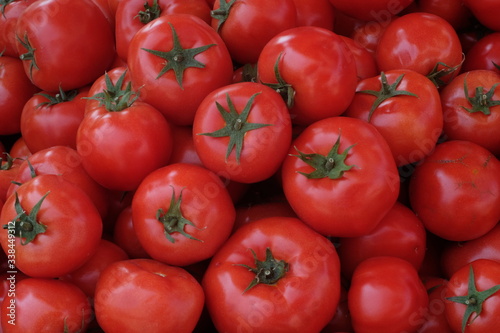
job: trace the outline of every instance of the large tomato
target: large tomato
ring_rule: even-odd
[[[464,5],[471,10],[476,19],[483,25],[492,30],[496,31],[500,31],[500,22],[498,18],[497,14],[500,9],[500,2],[493,0],[464,0]]]
[[[94,302],[95,314],[100,327],[107,333],[140,332],[169,332],[188,333],[192,332],[201,314],[204,304],[204,295],[203,290],[195,278],[182,268],[168,265],[149,259],[131,259],[112,263],[102,271],[97,283]]]
[[[1,7],[0,8],[0,49],[5,56],[18,57],[19,55],[16,45],[16,35],[15,30],[18,18],[27,7],[37,0],[9,0],[0,2]]]
[[[494,71],[500,74],[500,32],[495,32],[486,35],[473,44],[467,52],[462,68],[463,73],[468,71],[481,69]]]
[[[355,60],[351,52],[340,36],[329,30],[323,28],[311,26],[303,26],[284,31],[273,37],[263,48],[258,60],[257,67],[258,79],[263,83],[270,86],[282,94],[290,110],[292,121],[296,124],[307,125],[313,122],[327,117],[340,115],[348,106],[354,96],[357,82],[357,72]]]
[[[16,26],[17,48],[24,65],[26,74],[36,86],[45,91],[56,92],[60,89],[67,90],[75,89],[90,83],[102,74],[112,62],[115,55],[113,31],[108,21],[102,12],[92,0],[83,0],[75,2],[71,2],[64,0],[41,0],[33,3],[20,15]]]
[[[4,252],[9,253],[15,252],[15,264],[17,268],[28,276],[37,277],[54,278],[68,273],[79,267],[94,254],[101,239],[102,227],[102,221],[98,211],[93,203],[83,191],[58,175],[40,175],[21,185],[16,192],[8,197],[1,212],[0,219],[0,225],[5,226],[0,233],[0,242]]]
[[[141,244],[148,254],[154,259],[172,265],[186,266],[209,258],[219,249],[229,236],[233,227],[235,218],[235,210],[232,199],[219,177],[207,169],[196,165],[180,163],[175,163],[156,170],[151,173],[142,181],[134,195],[132,202],[132,216],[134,229]]]
[[[394,333],[407,332],[415,333],[424,322],[424,316],[428,307],[428,296],[426,288],[412,265],[404,259],[390,256],[379,256],[367,259],[360,264],[354,272],[348,294],[348,305],[351,315],[353,328],[356,333]]]
[[[331,117],[311,124],[295,139],[282,167],[282,180],[284,193],[293,209],[302,220],[324,235],[343,237],[351,237],[365,235],[372,231],[394,204],[399,194],[400,182],[397,168],[387,143],[373,125],[358,119],[347,117]]]
[[[238,229],[212,259],[205,273],[202,282],[206,295],[206,306],[217,329],[221,332],[302,332],[318,332],[333,318],[340,296],[340,277],[339,260],[333,244],[326,238],[315,232],[296,218],[280,217],[272,217],[251,222]]]
[[[191,125],[198,105],[207,94],[215,89],[231,83],[233,71],[231,58],[226,46],[220,37],[208,24],[198,17],[187,14],[172,14],[162,16],[147,24],[136,33],[130,43],[128,57],[128,64],[132,81],[135,87],[140,88],[142,100],[159,109],[171,123],[178,125]]]
[[[427,230],[445,239],[455,241],[466,241],[482,236],[491,230],[500,221],[500,163],[494,155],[483,147],[469,141],[453,140],[438,144],[435,150],[421,163],[417,165],[410,180],[409,189],[409,197],[412,208],[423,222]]]

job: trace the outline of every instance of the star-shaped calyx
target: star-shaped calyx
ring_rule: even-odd
[[[500,100],[493,100],[493,96],[497,87],[500,83],[497,83],[492,86],[489,91],[485,92],[483,86],[477,86],[475,90],[475,94],[473,97],[469,97],[469,93],[466,78],[464,80],[464,94],[469,103],[472,105],[472,108],[468,108],[464,106],[461,107],[470,113],[480,112],[487,116],[491,114],[490,108],[496,106],[500,105]]]
[[[166,60],[164,66],[157,76],[156,79],[157,79],[170,70],[174,71],[177,82],[181,88],[183,88],[182,83],[185,70],[190,67],[199,68],[204,68],[206,65],[200,62],[195,59],[195,56],[205,51],[216,44],[211,44],[189,49],[184,49],[181,44],[177,33],[173,25],[169,22],[172,32],[172,41],[173,45],[171,51],[162,51],[143,48],[141,49]]]
[[[198,135],[204,135],[214,137],[229,137],[230,139],[226,154],[226,161],[234,148],[236,152],[236,159],[239,164],[240,160],[244,137],[246,132],[267,126],[271,126],[271,124],[253,123],[246,122],[248,117],[256,96],[261,93],[255,93],[250,97],[243,110],[239,115],[228,93],[226,96],[226,100],[228,105],[229,111],[225,110],[220,103],[216,102],[216,106],[220,114],[224,119],[226,124],[225,127],[213,132],[207,133],[198,133]]]

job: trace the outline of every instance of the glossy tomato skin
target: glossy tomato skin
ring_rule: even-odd
[[[413,266],[404,259],[388,256],[380,256],[367,259],[360,264],[354,272],[348,294],[348,303],[355,332],[359,333],[370,332],[368,333],[416,332],[423,323],[423,318],[428,306],[428,295],[425,287]]]
[[[460,0],[422,0],[418,2],[418,8],[423,12],[431,13],[437,15],[441,17],[447,21],[458,31],[462,31],[466,29],[471,27],[473,21],[472,18],[472,14],[469,8],[464,5],[464,1]]]
[[[103,105],[102,101],[96,98],[95,96],[102,93],[108,89],[106,82],[108,78],[112,84],[116,85],[121,78],[122,84],[120,88],[123,90],[125,90],[128,84],[131,83],[130,74],[126,66],[118,66],[111,69],[104,74],[97,78],[91,85],[88,91],[88,97],[90,98],[85,99],[85,110],[84,114],[86,115],[92,112],[97,109]]]
[[[218,34],[203,20],[193,15],[185,14],[171,14],[162,16],[146,25],[135,34],[130,43],[128,58],[128,64],[133,84],[136,88],[140,87],[141,99],[159,109],[169,121],[176,125],[191,125],[197,108],[204,97],[210,92],[231,82],[233,70],[230,55],[225,44]],[[213,45],[195,55],[193,59],[203,65],[194,67],[187,67],[183,72],[182,80],[177,78],[173,70],[169,70],[160,76],[159,75],[166,63],[164,59],[143,49],[147,49],[167,52],[173,49],[173,32],[171,28],[175,29],[181,48],[190,49]]]
[[[387,212],[392,208],[399,194],[400,183],[397,168],[387,143],[373,125],[358,119],[346,117],[331,117],[309,125],[293,142],[288,155],[284,160],[281,172],[284,193],[293,209],[302,220],[321,233],[328,236],[351,237],[366,235],[373,230]],[[315,169],[297,157],[299,151],[305,154],[318,154],[326,156],[339,138],[340,142],[338,153],[343,154],[348,150],[344,163],[352,167],[335,180],[327,177],[310,179],[299,172],[310,173]]]
[[[235,217],[235,209],[229,193],[217,175],[205,168],[195,165],[180,163],[175,163],[155,170],[143,180],[134,195],[132,202],[132,213],[133,225],[140,243],[152,258],[170,265],[186,266],[207,259],[213,255],[226,240],[231,232]],[[179,209],[182,215],[175,215],[176,221],[181,220],[181,216],[190,223],[176,223],[170,232],[167,226],[169,220],[162,222],[160,215],[169,216]],[[173,201],[177,202],[179,208],[174,207]],[[166,236],[167,231],[171,238]]]
[[[435,151],[415,168],[409,186],[409,197],[412,208],[423,222],[427,230],[445,239],[455,241],[466,241],[482,236],[491,230],[497,223],[500,218],[500,198],[498,194],[500,190],[500,162],[492,153],[478,145],[468,141],[452,140],[437,145]]]
[[[193,125],[193,135],[194,145],[200,159],[204,166],[224,178],[234,181],[248,184],[258,182],[267,179],[277,172],[288,151],[292,136],[292,125],[289,112],[284,101],[273,89],[259,83],[251,82],[241,82],[225,86],[210,93],[201,103],[196,113]],[[228,124],[221,114],[218,104],[229,114],[231,109],[228,100],[232,103],[239,118],[245,109],[250,107],[245,126],[261,126],[247,131],[242,138],[241,154],[236,147],[231,148],[231,136],[215,137],[208,134],[224,128]]]
[[[17,281],[14,294],[6,297],[2,303],[1,318],[3,332],[69,332],[74,333],[86,331],[93,316],[91,305],[86,295],[77,287],[70,283],[54,279],[30,278],[27,278]],[[14,319],[9,315],[11,310],[7,307],[14,305]]]
[[[97,284],[94,304],[96,318],[101,328],[107,333],[117,333],[130,331],[139,332],[192,332],[202,312],[204,300],[203,290],[195,278],[182,268],[168,265],[149,259],[131,259],[110,264],[101,274]]]
[[[461,45],[457,33],[446,20],[434,14],[419,12],[404,15],[394,20],[389,24],[380,38],[375,55],[379,69],[385,71],[396,69],[410,69],[427,76],[434,72],[436,65],[438,70],[453,70],[449,73],[434,78],[438,84],[446,83],[458,74],[463,58]],[[445,63],[447,67],[437,63]],[[419,28],[415,29],[416,24]]]
[[[276,62],[281,78],[294,89],[293,98],[293,106],[289,105],[291,117],[294,124],[307,125],[324,118],[340,115],[348,106],[354,96],[357,82],[357,73],[355,60],[351,52],[340,36],[331,31],[319,27],[309,26],[303,26],[284,31],[276,35],[266,44],[261,53],[257,65],[257,73],[259,80],[265,84],[274,84],[278,83],[275,71]]]
[[[316,26],[331,30],[333,30],[334,26],[335,18],[335,10],[333,6],[329,0],[293,0],[296,8],[297,15],[296,26]]]
[[[35,277],[53,278],[70,272],[82,265],[95,251],[100,241],[102,230],[102,221],[98,211],[93,203],[83,191],[57,175],[40,175],[25,183],[18,188],[16,192],[21,207],[29,214],[42,197],[46,195],[36,216],[36,220],[46,227],[45,232],[39,233],[29,242],[26,237],[14,237],[14,222],[18,213],[15,208],[16,194],[9,196],[5,202],[0,218],[1,225],[8,225],[7,229],[2,229],[0,236],[1,245],[6,253],[14,246],[16,255],[16,265],[19,270],[30,276]]]
[[[20,132],[20,121],[23,108],[25,103],[40,89],[33,85],[25,73],[23,65],[20,59],[4,55],[0,57],[0,117],[2,120],[0,123],[0,135],[8,135],[15,134]]]
[[[341,36],[351,52],[355,60],[357,76],[358,80],[360,80],[375,76],[379,74],[379,71],[374,57],[372,53],[365,48],[359,44],[353,39],[345,36]]]
[[[496,65],[500,65],[500,32],[493,32],[481,38],[475,42],[467,52],[462,69],[463,72],[481,69],[494,71],[500,74],[500,68]]]
[[[413,0],[392,1],[388,0],[371,0],[355,1],[355,2],[347,0],[330,0],[333,6],[338,10],[357,19],[364,21],[373,21],[380,22],[385,20],[389,17],[395,16],[403,10],[413,2]]]
[[[439,92],[431,80],[419,73],[411,70],[390,70],[384,73],[388,85],[393,85],[398,79],[402,79],[394,91],[399,92],[403,91],[412,94],[398,95],[387,98],[372,111],[373,105],[378,97],[364,91],[380,91],[383,84],[382,74],[360,81],[357,87],[356,94],[352,102],[343,114],[345,116],[357,118],[371,123],[385,138],[391,149],[392,155],[398,166],[402,166],[420,161],[433,150],[443,130],[443,114]]]
[[[485,332],[493,332],[497,330],[498,326],[498,319],[500,315],[500,296],[498,291],[485,299],[482,303],[482,310],[479,315],[474,312],[467,322],[463,331],[462,326],[466,305],[454,302],[448,299],[445,305],[445,313],[449,324],[454,332],[474,333]],[[444,296],[447,298],[459,296],[465,296],[469,294],[470,270],[473,271],[474,278],[473,282],[477,291],[484,291],[495,286],[500,285],[500,263],[486,259],[479,259],[461,268],[450,277],[447,290]]]
[[[17,21],[22,12],[31,4],[37,0],[17,0],[15,1],[10,1],[2,4],[2,15],[0,15],[0,50],[2,50],[4,56],[18,57],[19,55],[16,45],[16,37],[15,30]]]
[[[144,249],[139,240],[133,226],[132,213],[132,209],[130,205],[122,209],[122,210],[118,215],[116,220],[113,226],[113,233],[112,238],[114,243],[121,247],[127,254],[130,259],[145,258],[151,258]]]
[[[343,275],[350,278],[356,267],[364,260],[371,257],[382,256],[392,256],[399,257],[408,261],[418,271],[424,259],[426,247],[426,231],[422,223],[411,209],[398,202],[389,211],[370,234],[359,237],[340,238],[338,249]]]
[[[208,310],[218,331],[225,332],[254,331],[292,332],[319,332],[334,315],[340,296],[340,276],[338,256],[333,245],[329,240],[315,232],[298,219],[283,217],[271,217],[252,222],[237,230],[212,259],[205,273],[202,283],[205,291]],[[258,284],[245,291],[256,275],[245,266],[255,267],[252,250],[259,260],[264,260],[266,248],[270,249],[275,259],[287,261],[289,269],[274,285]]]
[[[64,100],[56,101],[51,101],[45,94],[55,99],[60,92],[56,93],[42,92],[36,94],[27,101],[23,108],[20,121],[21,133],[28,148],[33,153],[54,146],[67,146],[76,150],[76,133],[84,115],[86,101],[84,98],[88,97],[89,87],[86,86],[81,88],[70,91],[64,92],[65,96]]]
[[[86,0],[75,2],[68,2],[64,0],[44,0],[31,4],[20,16],[16,28],[16,34],[20,37],[17,41],[17,48],[20,55],[28,53],[30,49],[21,43],[29,44],[33,50],[36,67],[27,55],[22,58],[26,74],[36,86],[45,91],[57,92],[60,88],[64,90],[76,89],[90,83],[102,74],[112,62],[115,54],[113,31],[108,21],[102,12],[92,0]]]
[[[297,12],[294,0],[285,0],[278,2],[271,2],[264,0],[245,1],[237,0],[229,9],[226,19],[221,23],[222,20],[212,14],[211,27],[217,31],[226,44],[234,62],[242,65],[247,63],[252,64],[257,63],[260,54],[264,46],[277,34],[294,27],[297,25]],[[220,10],[221,2],[230,2],[226,0],[216,0],[213,5],[212,12]]]
[[[114,190],[128,191],[136,189],[144,177],[154,170],[167,164],[172,150],[172,141],[170,124],[158,110],[147,103],[136,101],[132,105],[120,111],[108,111],[104,106],[96,109],[85,117],[80,124],[77,134],[76,144],[78,153],[82,156],[82,166],[94,180],[107,189]]]
[[[500,5],[497,1],[491,0],[480,0],[476,1],[470,0],[464,0],[464,5],[471,10],[474,16],[481,24],[494,31],[500,31],[500,23],[497,18],[496,14],[500,9]]]
[[[445,306],[446,301],[445,296],[448,286],[448,280],[444,278],[435,276],[422,276],[422,281],[427,290],[429,298],[429,304],[427,312],[425,316],[423,324],[418,331],[418,333],[453,333],[446,317]]]

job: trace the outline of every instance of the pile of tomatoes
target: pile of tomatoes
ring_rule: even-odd
[[[0,163],[1,332],[344,332],[367,333],[496,332],[500,316],[500,131],[500,3],[484,0],[77,0],[1,0],[0,5]]]

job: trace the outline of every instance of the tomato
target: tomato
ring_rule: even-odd
[[[267,201],[248,205],[237,206],[236,211],[236,215],[235,224],[233,228],[233,233],[237,229],[246,224],[260,219],[265,218],[277,216],[290,217],[296,217],[295,213],[289,204],[284,200],[277,200],[275,201]]]
[[[498,327],[498,319],[500,315],[500,279],[500,263],[485,259],[479,259],[461,268],[450,277],[447,290],[445,294],[447,301],[445,304],[445,312],[450,326],[454,332],[470,333],[483,332],[494,332]]]
[[[210,8],[205,0],[151,0],[147,1],[141,0],[127,0],[119,3],[116,9],[116,28],[115,32],[117,53],[120,58],[127,60],[128,52],[130,41],[137,31],[146,24],[159,17],[164,15],[175,14],[189,14],[194,15],[202,19],[208,24],[211,22],[210,12]]]
[[[0,20],[0,48],[5,56],[18,57],[19,55],[16,45],[16,40],[15,29],[17,21],[21,13],[31,4],[37,0],[10,0],[8,1],[2,1],[1,6],[0,13],[1,11]]]
[[[210,93],[200,105],[196,113],[193,125],[194,146],[204,166],[224,178],[243,183],[254,183],[267,179],[277,172],[288,150],[292,133],[290,117],[286,105],[279,95],[270,88],[259,83],[249,82],[242,82],[225,86]]]
[[[496,31],[500,31],[500,23],[496,14],[500,9],[500,3],[494,0],[464,0],[464,5],[470,9],[476,19],[483,25],[492,30]]]
[[[24,104],[40,89],[34,86],[24,72],[22,61],[16,58],[7,56],[0,56],[0,119],[3,119],[0,123],[0,135],[8,135],[20,133],[20,120]]]
[[[424,318],[424,322],[418,331],[418,333],[453,333],[448,323],[445,312],[445,293],[447,292],[448,284],[448,280],[434,276],[425,276],[421,278],[428,292],[429,300],[428,310]]]
[[[461,45],[457,33],[446,20],[434,14],[419,12],[404,15],[391,21],[380,38],[375,55],[379,69],[385,71],[396,69],[411,69],[430,78],[439,86],[445,84],[458,74],[463,60]]]
[[[335,16],[335,11],[332,5],[329,0],[293,0],[294,4],[295,4],[297,16],[296,21],[296,26],[314,26],[321,27],[326,29],[333,30],[334,26]]]
[[[401,258],[407,260],[418,271],[423,261],[426,249],[426,231],[422,223],[411,209],[405,206],[400,203],[396,202],[389,212],[384,216],[373,231],[366,235],[358,237],[342,238],[339,241],[338,251],[341,264],[342,272],[347,278],[351,278],[356,267],[364,260],[371,257],[380,256],[392,256]]]
[[[119,214],[114,225],[113,233],[112,238],[114,243],[121,247],[127,254],[129,258],[133,259],[142,258],[150,258],[149,254],[145,251],[138,238],[135,230],[133,226],[132,209],[130,205],[122,210]]]
[[[72,283],[81,289],[89,298],[93,299],[95,294],[95,288],[100,275],[103,270],[112,263],[123,260],[129,259],[125,251],[117,245],[110,241],[103,239],[102,238],[94,254],[81,266],[75,270],[69,273],[59,277],[59,280],[66,281]]]
[[[494,71],[500,74],[500,31],[486,35],[475,42],[467,52],[462,68],[463,73],[464,72],[481,69]]]
[[[497,224],[494,228],[484,235],[474,239],[464,242],[456,242],[448,243],[441,253],[441,265],[445,276],[449,278],[459,269],[478,259],[487,259],[500,262],[500,224]]]
[[[230,55],[226,46],[218,34],[203,20],[193,15],[185,14],[171,14],[160,17],[146,25],[135,34],[130,43],[128,57],[128,64],[133,85],[140,89],[142,101],[149,103],[160,110],[171,123],[178,125],[191,125],[197,108],[205,96],[210,92],[231,82],[233,70]]]
[[[87,86],[82,88],[68,91],[61,90],[57,93],[51,93],[43,91],[36,94],[27,101],[23,108],[20,121],[20,130],[26,145],[32,153],[48,148],[61,145],[76,149],[76,134],[84,115],[86,101],[82,98],[86,98],[90,87]]]
[[[260,54],[264,46],[276,35],[297,25],[297,11],[294,0],[283,0],[279,2],[275,2],[264,0],[245,1],[239,0],[232,1],[222,0],[215,0],[211,13],[212,17],[211,24],[212,28],[215,29],[225,43],[234,62],[242,65],[247,63],[252,64],[257,63]]]
[[[334,316],[330,321],[321,331],[321,333],[334,333],[349,332],[353,332],[350,314],[348,307],[347,292],[346,288],[342,286],[341,289],[341,294],[339,303],[337,307],[336,312]]]
[[[395,203],[399,194],[400,182],[397,168],[387,143],[373,125],[358,119],[346,117],[331,117],[309,125],[294,141],[282,165],[282,180],[284,193],[289,203],[300,219],[322,234],[329,236],[352,237],[365,235],[371,232]]]
[[[390,23],[395,17],[391,16],[380,22],[376,22],[372,21],[364,22],[355,26],[348,36],[354,40],[359,46],[365,49],[370,53],[375,54],[380,39],[385,30]]]
[[[338,10],[357,19],[365,21],[375,21],[379,22],[396,15],[399,13],[413,2],[413,0],[402,0],[398,1],[384,0],[366,0],[360,1],[338,0],[330,0],[333,6]]]
[[[441,17],[451,24],[454,29],[458,31],[462,31],[466,29],[471,27],[472,23],[472,14],[470,10],[464,5],[464,1],[460,0],[418,0],[418,7],[420,11],[429,13],[437,15]]]
[[[235,218],[235,210],[231,197],[219,177],[209,170],[199,166],[190,164],[176,163],[155,170],[142,181],[134,195],[132,202],[132,213],[133,225],[141,245],[152,258],[165,263],[173,265],[184,266],[198,262],[211,257],[227,239],[232,230]]]
[[[348,47],[352,54],[354,58],[356,65],[357,78],[360,80],[375,76],[379,73],[375,59],[373,55],[368,50],[357,43],[356,41],[349,37],[341,36],[341,37]]]
[[[386,333],[413,332],[418,332],[419,327],[423,325],[423,317],[426,312],[429,301],[426,288],[420,279],[414,267],[406,260],[390,256],[379,256],[367,259],[358,265],[353,275],[348,293],[348,305],[351,315],[353,328],[356,333],[362,333],[366,332],[373,333],[382,332]]]
[[[441,99],[443,108],[444,122],[444,135],[450,140],[464,140],[476,143],[487,149],[495,155],[500,155],[500,139],[497,132],[500,125],[500,89],[496,89],[500,82],[500,73],[488,70],[476,70],[460,74],[441,90]]]
[[[409,184],[409,198],[413,209],[422,221],[427,230],[445,239],[455,241],[464,241],[473,239],[484,235],[496,225],[500,218],[500,161],[490,152],[478,145],[468,141],[452,140],[437,145],[435,150],[423,162],[416,166]]]
[[[201,282],[206,295],[206,305],[216,328],[220,332],[258,331],[287,332],[319,332],[330,320],[333,316],[340,298],[340,275],[338,255],[333,245],[329,240],[312,230],[296,218],[282,217],[272,217],[258,220],[243,226],[234,233],[212,259]]]
[[[32,4],[19,16],[15,32],[18,37],[16,44],[18,51],[23,62],[25,72],[32,82],[42,90],[56,93],[60,89],[65,91],[78,88],[90,83],[102,74],[112,62],[115,53],[113,31],[105,16],[92,0],[84,0],[76,2],[69,2],[65,0],[41,0]]]
[[[10,148],[9,153],[12,158],[14,158],[14,163],[18,163],[19,164],[21,163],[32,154],[27,147],[22,136],[21,136],[16,139],[15,139]]]
[[[77,287],[70,283],[54,279],[32,278],[26,278],[16,282],[14,291],[2,301],[1,319],[3,332],[69,332],[74,333],[81,332],[85,332],[89,324],[92,319],[93,313],[90,302],[84,293]]]
[[[339,115],[346,109],[354,96],[357,80],[357,73],[355,60],[349,49],[340,36],[328,30],[312,26],[305,26],[287,30],[275,36],[266,44],[261,53],[257,65],[258,78],[261,82],[279,91],[289,106],[293,124],[308,125],[315,121],[329,117]]]
[[[5,200],[7,196],[8,190],[11,185],[11,183],[16,177],[19,171],[19,163],[14,163],[15,160],[10,155],[6,153],[2,153],[0,156],[0,199]]]
[[[108,210],[108,192],[91,178],[82,166],[82,160],[75,149],[64,146],[54,146],[39,151],[29,157],[27,161],[20,163],[16,176],[13,180],[14,183],[9,186],[7,193],[10,197],[18,188],[19,184],[23,184],[36,176],[46,174],[59,175],[69,182],[83,190],[92,201],[100,213],[102,217],[106,217]]]
[[[113,263],[107,266],[102,272],[97,283],[94,304],[96,318],[101,328],[107,333],[136,332],[192,332],[201,314],[204,303],[204,293],[199,283],[183,268],[168,265],[149,259],[131,259]]]
[[[172,150],[172,137],[169,123],[159,110],[149,104],[137,100],[137,92],[131,90],[130,83],[125,90],[109,81],[106,91],[110,92],[95,97],[102,101],[103,105],[86,114],[79,126],[76,139],[76,148],[82,159],[82,165],[91,177],[104,187],[113,190],[128,191],[136,189],[144,177],[154,170],[167,164]]]
[[[69,273],[83,264],[95,251],[100,241],[102,229],[102,222],[98,211],[93,203],[83,191],[58,175],[40,175],[20,186],[15,193],[7,198],[0,216],[0,224],[6,226],[0,233],[1,246],[5,252],[15,251],[17,268],[27,275],[34,277],[42,277],[53,278]]]
[[[443,126],[443,114],[439,92],[431,80],[419,73],[411,70],[390,70],[374,77],[363,80],[358,84],[356,94],[351,104],[343,115],[364,120],[375,126],[385,139],[391,148],[392,155],[398,167],[419,161],[432,152],[442,132]]]

